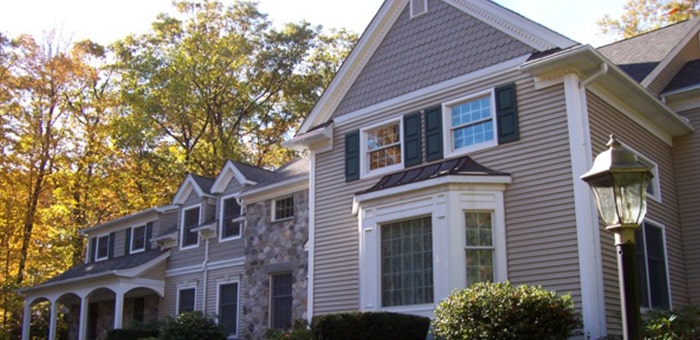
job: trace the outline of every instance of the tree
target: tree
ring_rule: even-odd
[[[611,35],[617,38],[628,38],[675,23],[687,20],[700,14],[700,8],[697,0],[628,0],[624,6],[624,12],[621,17],[616,19],[606,15],[596,23],[604,34]]]

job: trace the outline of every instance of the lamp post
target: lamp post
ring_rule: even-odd
[[[588,183],[593,192],[598,210],[606,225],[606,230],[614,234],[617,253],[622,315],[623,335],[626,340],[641,339],[640,295],[638,290],[635,253],[635,231],[639,228],[646,212],[646,193],[648,182],[653,176],[650,170],[645,166],[638,162],[636,154],[622,147],[612,134],[607,145],[609,149],[599,154],[595,159],[593,167],[580,178]]]

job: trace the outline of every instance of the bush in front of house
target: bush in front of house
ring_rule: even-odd
[[[269,329],[265,332],[264,337],[265,340],[312,340],[312,334],[307,321],[302,319],[298,319],[294,321],[293,329],[287,330]]]
[[[182,313],[175,317],[167,317],[162,321],[160,329],[160,340],[225,340],[226,337],[222,328],[217,325],[213,316],[204,314],[200,311]]]
[[[311,330],[313,334],[313,339],[318,340],[383,340],[388,339],[417,340],[425,340],[430,324],[430,319],[425,317],[387,312],[349,312],[317,316],[312,319]]]
[[[150,338],[157,338],[159,334],[158,330],[132,329],[115,329],[107,331],[107,340],[132,340]]]
[[[645,316],[643,333],[645,339],[662,339],[666,340],[677,339],[700,339],[700,309],[696,306],[687,306],[677,310],[649,310]]]
[[[575,312],[573,301],[570,295],[559,296],[554,292],[548,291],[539,286],[512,286],[509,282],[499,283],[484,282],[475,284],[466,289],[453,292],[449,297],[438,304],[432,324],[432,331],[434,335],[446,340],[477,339],[566,339],[575,334],[576,330],[582,327],[580,315]]]

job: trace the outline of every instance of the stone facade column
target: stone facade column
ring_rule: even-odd
[[[89,302],[87,296],[81,298],[80,310],[79,323],[78,340],[86,340],[87,338],[88,311]]]
[[[124,297],[124,293],[120,290],[115,291],[115,297],[114,320],[114,329],[121,329],[123,322],[123,313]]]
[[[25,298],[24,309],[23,319],[22,336],[22,340],[28,340],[30,339],[31,323],[31,305],[28,298],[26,300]]]
[[[57,317],[58,301],[50,301],[50,305],[49,308],[50,312],[49,327],[49,335],[48,339],[50,340],[54,340],[56,339]]]

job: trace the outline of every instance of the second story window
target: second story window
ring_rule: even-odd
[[[220,236],[222,240],[240,238],[243,224],[241,216],[241,207],[238,203],[236,197],[230,197],[222,199],[221,224],[221,229]]]
[[[273,213],[273,221],[280,220],[294,217],[294,201],[292,196],[286,198],[274,200],[272,209]]]
[[[447,136],[449,139],[447,146],[449,151],[455,151],[466,152],[484,146],[496,145],[494,120],[495,114],[494,106],[492,102],[492,96],[489,91],[489,94],[468,98],[468,99],[446,104],[445,116]]]
[[[98,261],[103,260],[108,258],[109,254],[109,243],[110,243],[108,234],[97,238],[96,250],[95,257],[95,261]]]
[[[381,125],[367,128],[361,131],[362,140],[361,143],[362,171],[364,174],[371,175],[402,168],[403,167],[401,126],[401,119],[386,123],[382,123]]]
[[[181,229],[181,248],[192,247],[196,246],[198,243],[198,232],[192,232],[192,229],[197,227],[200,222],[200,206],[196,206],[184,210],[183,213]]]
[[[146,227],[147,226],[143,225],[132,228],[131,237],[131,248],[130,252],[132,253],[139,252],[145,250],[146,238]]]

